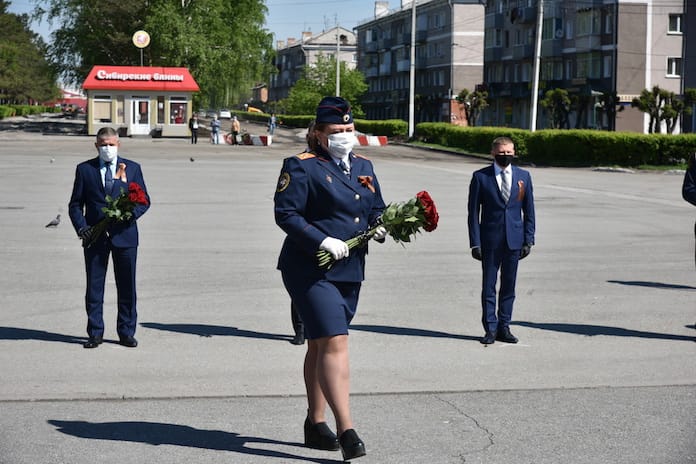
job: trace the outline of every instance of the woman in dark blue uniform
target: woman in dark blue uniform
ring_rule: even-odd
[[[274,199],[276,223],[287,233],[278,262],[284,284],[303,321],[308,344],[304,365],[304,376],[308,400],[308,412],[304,427],[305,445],[312,448],[342,451],[344,461],[365,455],[365,446],[353,428],[349,404],[349,376],[348,327],[356,312],[368,246],[348,250],[347,240],[365,231],[374,223],[385,207],[371,161],[351,152],[355,142],[353,121],[349,103],[339,97],[325,97],[318,106],[314,131],[317,143],[316,149],[284,160]],[[326,250],[336,261],[328,270],[318,267],[316,255],[317,250]],[[335,416],[338,438],[326,424],[325,411],[327,403]],[[375,238],[382,241],[386,235],[386,230],[381,227]]]

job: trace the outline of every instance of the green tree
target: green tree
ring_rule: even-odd
[[[314,65],[305,67],[302,78],[298,80],[291,89],[287,98],[278,103],[283,108],[283,112],[287,114],[313,114],[316,110],[316,106],[323,97],[336,94],[336,61],[334,56],[319,55]],[[354,116],[360,117],[364,114],[359,104],[360,98],[367,89],[364,76],[360,71],[348,69],[345,62],[340,62],[340,96],[350,102]]]
[[[8,12],[9,1],[0,0],[0,103],[9,103],[22,104],[45,101],[58,97],[59,93],[56,83],[56,73],[46,60],[46,46],[41,37],[31,31],[29,27],[29,15],[16,15]]]
[[[264,80],[271,70],[272,35],[263,28],[266,10],[263,0],[149,0],[50,0],[37,7],[36,15],[61,25],[53,34],[53,42],[50,48],[52,59],[57,65],[65,79],[73,83],[82,83],[92,66],[99,64],[136,66],[140,64],[140,51],[131,42],[133,33],[142,28],[151,35],[151,44],[143,50],[143,63],[150,66],[186,66],[200,85],[203,102],[218,106],[227,106],[247,98],[255,84]]]
[[[652,90],[646,89],[642,89],[640,96],[633,99],[630,105],[649,115],[649,120],[648,129],[649,133],[660,133],[660,108],[661,104],[660,99],[660,94],[661,90],[659,86],[654,86]]]
[[[616,113],[624,110],[624,106],[620,104],[618,94],[615,92],[604,92],[599,98],[597,104],[597,108],[601,114],[606,115],[607,124],[606,129],[610,131],[615,130],[616,124]],[[600,125],[603,125],[604,118],[600,118]]]
[[[467,89],[462,89],[455,99],[463,106],[467,122],[471,127],[475,126],[480,114],[488,105],[487,99],[488,97],[488,92],[478,90],[471,92]]]
[[[649,122],[648,129],[649,133],[660,133],[662,128],[662,123],[664,120],[666,132],[671,134],[682,117],[691,115],[693,110],[693,106],[696,102],[696,89],[685,89],[684,95],[680,96],[668,90],[662,89],[658,86],[654,86],[652,90],[642,89],[640,96],[633,99],[631,106],[637,108],[641,111],[649,115]]]
[[[541,106],[547,110],[549,122],[551,127],[557,129],[564,128],[562,127],[568,128],[568,115],[570,111],[571,103],[568,93],[565,89],[554,89],[546,92],[544,97],[540,102]]]

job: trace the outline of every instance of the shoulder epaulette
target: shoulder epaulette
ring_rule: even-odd
[[[296,155],[300,160],[304,160],[314,158],[316,157],[316,155],[312,153],[308,152],[304,152],[297,155]]]

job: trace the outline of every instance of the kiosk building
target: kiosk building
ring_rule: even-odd
[[[188,121],[192,114],[192,94],[201,90],[187,69],[179,67],[151,67],[98,65],[93,67],[83,84],[87,97],[87,129],[89,135],[95,135],[100,128],[107,126],[117,129],[120,135],[148,135],[152,136],[185,137],[189,135]]]

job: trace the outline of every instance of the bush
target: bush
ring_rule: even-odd
[[[552,166],[583,166],[616,165],[632,167],[643,165],[663,165],[678,164],[691,153],[696,152],[696,134],[669,135],[665,134],[646,134],[589,130],[541,130],[533,132],[519,129],[488,127],[462,127],[444,123],[421,123],[416,126],[416,137],[426,142],[458,148],[476,154],[490,153],[491,143],[495,137],[508,136],[515,142],[517,154],[524,162]]]

